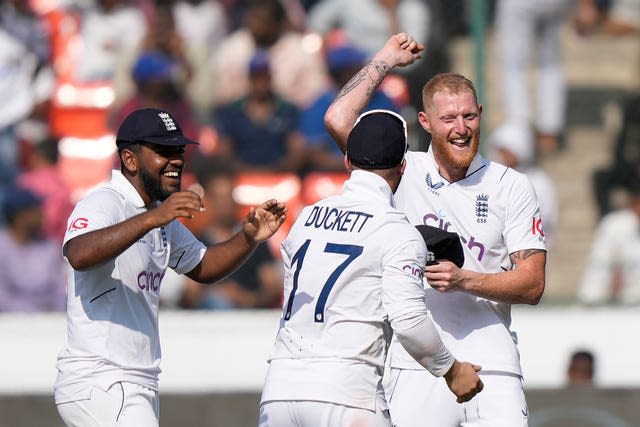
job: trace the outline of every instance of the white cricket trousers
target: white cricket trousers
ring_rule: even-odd
[[[443,378],[435,377],[425,370],[399,369],[392,368],[386,391],[393,427],[528,427],[528,413],[521,376],[503,372],[478,372],[484,386],[483,390],[468,402],[458,404],[454,395],[447,386]]]
[[[119,382],[114,384],[106,391],[94,386],[88,399],[83,399],[57,404],[58,413],[67,427],[155,427],[159,426],[159,396],[157,391],[136,384],[125,382]]]
[[[503,107],[507,120],[523,120],[534,124],[541,133],[556,134],[562,131],[566,120],[567,89],[563,67],[561,30],[571,9],[572,0],[501,0],[497,2],[495,28],[500,70]],[[532,56],[536,56],[537,82],[535,90],[529,87],[529,74]],[[534,103],[531,95],[536,94]],[[537,106],[532,110],[532,104]]]
[[[258,427],[363,427],[391,427],[389,411],[378,406],[375,412],[369,410],[325,402],[309,401],[272,401],[261,404]]]

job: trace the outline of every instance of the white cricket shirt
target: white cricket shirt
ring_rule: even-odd
[[[630,207],[609,213],[602,218],[595,231],[591,248],[577,296],[579,301],[585,304],[601,304],[609,302],[612,296],[612,284],[615,274],[620,274],[621,286],[619,294],[620,302],[625,304],[636,305],[640,303],[640,218]]]
[[[464,179],[451,184],[440,176],[432,152],[407,152],[407,166],[395,198],[398,209],[404,212],[412,224],[426,224],[459,234],[466,259],[463,268],[478,272],[493,273],[510,270],[512,265],[508,254],[525,249],[546,249],[537,198],[529,179],[521,173],[497,163],[488,161],[478,154],[472,162]],[[443,294],[427,287],[426,303],[445,344],[458,360],[480,364],[484,371],[497,370],[521,375],[516,333],[510,330],[511,318],[510,304],[493,301],[466,293],[455,291]],[[394,338],[390,350],[392,367],[422,369]]]
[[[59,354],[57,363],[58,375],[55,386],[55,402],[59,403],[89,397],[92,386],[98,386],[105,390],[115,382],[126,381],[157,390],[161,353],[158,330],[159,291],[167,267],[183,274],[189,272],[202,260],[206,247],[194,237],[188,229],[178,221],[173,221],[164,227],[153,229],[116,258],[102,265],[83,271],[76,271],[68,264],[67,334],[65,345]],[[143,200],[134,188],[119,171],[113,170],[111,182],[93,191],[78,203],[68,221],[68,226],[63,245],[74,237],[113,225],[146,211]]]
[[[284,308],[274,347],[269,357],[269,365],[261,402],[280,400],[307,400],[328,402],[375,411],[376,396],[381,396],[381,381],[391,329],[405,316],[413,314],[428,319],[422,282],[423,268],[426,258],[426,247],[420,234],[394,206],[391,189],[385,180],[371,172],[356,170],[345,184],[343,194],[325,199],[303,209],[281,246],[285,267]]]

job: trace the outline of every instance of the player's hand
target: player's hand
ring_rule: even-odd
[[[462,403],[470,400],[483,389],[483,384],[477,373],[481,370],[481,367],[467,362],[459,362],[456,360],[448,372],[444,376],[448,387],[456,396],[458,403]]]
[[[438,260],[438,264],[428,265],[425,268],[425,274],[424,276],[431,287],[436,290],[443,293],[461,289],[464,278],[464,271],[448,260]]]
[[[287,209],[283,203],[279,203],[274,199],[269,199],[256,208],[251,208],[244,220],[243,225],[243,231],[249,241],[257,243],[264,241],[273,235],[285,221]]]
[[[201,212],[205,210],[201,197],[196,192],[187,190],[178,192],[172,194],[159,205],[148,213],[152,215],[158,226],[164,225],[180,217],[189,218],[193,217],[194,212]]]
[[[412,64],[421,57],[421,54],[424,49],[423,45],[418,43],[413,37],[406,33],[399,33],[390,37],[382,49],[374,56],[373,60],[379,60],[387,63],[390,67],[401,66],[406,66]]]

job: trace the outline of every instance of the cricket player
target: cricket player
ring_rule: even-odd
[[[445,73],[434,76],[422,89],[423,109],[417,116],[421,127],[432,136],[428,152],[407,152],[405,173],[394,198],[399,210],[405,213],[412,224],[427,224],[458,234],[463,244],[465,261],[462,269],[450,261],[442,260],[424,269],[428,287],[425,300],[442,339],[455,357],[482,365],[483,392],[461,406],[450,401],[447,390],[438,379],[414,361],[400,339],[391,344],[391,375],[388,393],[392,421],[399,427],[437,426],[442,427],[524,427],[528,425],[528,411],[524,395],[516,334],[511,329],[511,304],[537,304],[544,292],[546,255],[545,240],[537,197],[528,178],[517,171],[485,159],[479,153],[482,106],[478,104],[474,84],[459,74]],[[394,67],[410,65],[424,48],[409,35],[401,33],[390,37],[385,45],[341,90],[325,115],[325,125],[344,152],[347,148],[349,131],[378,85]],[[370,139],[373,147],[380,140]]]
[[[259,427],[295,426],[300,427],[390,427],[391,423],[382,385],[382,377],[388,346],[392,332],[417,362],[449,387],[456,397],[449,393],[452,403],[467,401],[483,388],[478,376],[479,366],[457,361],[443,344],[427,312],[422,281],[427,252],[423,237],[394,206],[393,197],[405,168],[404,156],[407,148],[406,124],[400,116],[388,110],[373,110],[362,115],[349,135],[345,165],[351,174],[341,195],[329,197],[303,209],[282,245],[285,274],[283,313],[274,347],[271,353],[261,401]]]
[[[274,200],[265,202],[248,213],[239,232],[227,241],[207,248],[197,240],[177,218],[188,218],[206,208],[197,193],[180,190],[185,146],[194,142],[184,137],[178,123],[169,112],[152,108],[134,111],[122,123],[116,136],[121,168],[113,171],[110,183],[91,192],[78,203],[70,217],[62,251],[68,264],[67,311],[67,338],[57,362],[58,375],[55,385],[55,400],[59,414],[67,426],[87,427],[110,426],[153,427],[159,424],[158,378],[161,355],[158,328],[159,291],[168,268],[202,283],[210,283],[229,274],[249,256],[258,244],[274,234],[285,219],[286,207]]]

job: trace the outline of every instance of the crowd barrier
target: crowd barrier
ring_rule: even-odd
[[[635,368],[640,343],[635,325],[640,324],[640,311],[634,308],[530,307],[515,306],[513,310],[513,326],[517,331],[533,427],[558,427],[587,426],[629,427],[640,425],[640,417],[635,410],[640,404],[640,370]],[[162,372],[160,376],[163,426],[254,426],[257,419],[257,404],[267,364],[266,359],[277,329],[280,314],[278,310],[210,312],[163,311],[160,315],[160,327],[163,350]],[[55,363],[56,355],[63,344],[66,327],[64,314],[30,314],[0,315],[0,340],[3,344],[0,363],[0,426],[60,426],[52,399],[52,386],[56,376]],[[570,353],[577,348],[588,348],[596,354],[596,389],[565,389],[565,370]]]

